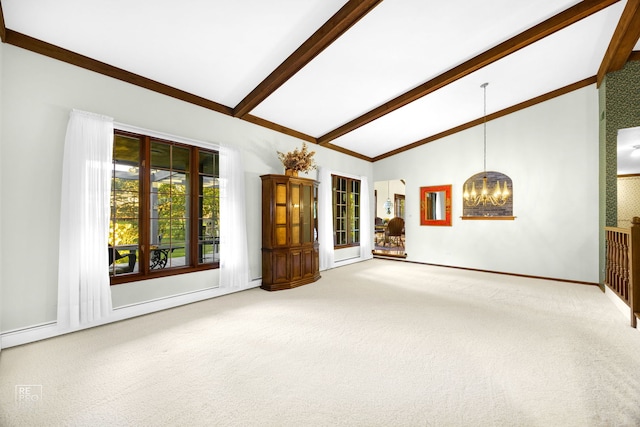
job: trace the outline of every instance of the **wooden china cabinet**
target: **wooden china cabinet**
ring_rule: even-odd
[[[310,179],[281,175],[263,175],[262,183],[262,288],[270,291],[288,289],[314,282],[320,278],[319,269],[319,257],[317,223],[317,206],[318,182]]]

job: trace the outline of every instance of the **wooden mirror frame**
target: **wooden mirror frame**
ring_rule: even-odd
[[[452,185],[441,185],[439,186],[432,186],[420,187],[420,225],[441,226],[452,226],[451,197]],[[445,218],[440,220],[432,219],[427,219],[426,204],[426,198],[429,193],[437,193],[440,192],[445,192]]]

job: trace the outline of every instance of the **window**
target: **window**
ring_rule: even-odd
[[[404,219],[405,215],[405,195],[396,193],[394,196],[394,205],[395,215],[396,217],[400,217]]]
[[[109,256],[111,280],[112,284],[166,275],[218,267],[219,262],[219,157],[215,151],[132,133],[116,131],[114,137]]]
[[[360,180],[359,180],[332,175],[333,201],[334,235],[334,247],[358,245],[360,240]]]

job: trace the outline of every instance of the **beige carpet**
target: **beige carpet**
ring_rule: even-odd
[[[321,281],[292,290],[271,292],[255,289],[7,350],[0,352],[0,426],[573,426],[640,426],[640,335],[597,287],[442,268],[378,259],[323,272]],[[36,403],[19,403],[15,386],[28,385]]]

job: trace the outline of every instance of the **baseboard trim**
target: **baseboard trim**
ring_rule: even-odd
[[[555,278],[522,274],[479,269],[467,267],[454,266],[422,262],[408,260],[396,258],[385,258],[392,261],[405,262],[417,264],[448,268],[488,273],[535,279],[546,280],[592,286],[600,286],[599,283],[566,279]]]
[[[33,326],[4,332],[0,334],[0,349],[4,349],[50,338],[94,327],[108,324],[148,314],[193,303],[249,289],[260,287],[261,279],[251,281],[244,289],[210,288],[156,299],[140,303],[114,308],[110,316],[97,322],[72,329],[63,329],[59,328],[56,321],[48,322]]]
[[[372,254],[368,257],[364,257],[360,256],[338,260],[335,260],[332,266],[331,267],[320,270],[320,271],[324,271],[345,266],[348,265],[361,262],[366,261],[373,259],[373,258]]]
[[[57,332],[57,322],[52,321],[24,328],[17,329],[5,332],[0,335],[0,345],[2,349],[37,341],[49,338],[61,334]]]

